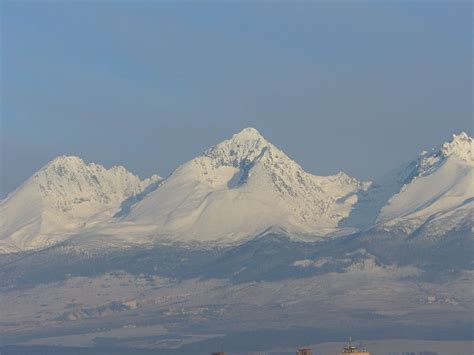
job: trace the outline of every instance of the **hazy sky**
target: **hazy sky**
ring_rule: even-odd
[[[472,36],[471,32],[472,10],[470,1],[355,1],[255,2],[111,1],[39,2],[3,0],[1,4],[1,76],[2,92],[1,161],[2,197],[56,155],[73,155],[108,166],[120,164],[143,177],[156,173],[165,176],[180,164],[245,127],[253,126],[307,170],[317,174],[331,174],[342,170],[358,178],[369,179],[448,139],[451,134],[464,130],[472,135]]]

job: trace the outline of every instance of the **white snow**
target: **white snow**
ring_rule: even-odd
[[[463,226],[472,219],[472,201],[474,197],[473,162],[473,139],[463,132],[458,135],[453,135],[452,139],[430,152],[424,151],[413,160],[391,171],[375,181],[367,191],[359,194],[359,201],[355,206],[348,219],[343,221],[343,225],[352,227],[369,228],[375,224],[381,225],[384,229],[395,227],[406,232],[410,233],[425,223],[434,224],[428,228],[430,233],[440,235],[446,232]],[[439,222],[443,220],[444,226]]]
[[[160,178],[156,176],[142,183],[138,177],[129,172],[123,166],[115,166],[108,170],[97,164],[86,164],[81,158],[70,156],[60,156],[47,164],[0,203],[0,251],[6,252],[20,250],[41,248],[65,239],[70,235],[105,220],[110,219],[124,200],[139,193],[152,181]]]
[[[355,193],[369,186],[343,173],[328,177],[316,176],[307,173],[295,162],[286,156],[283,152],[267,141],[254,128],[247,128],[225,141],[213,147],[200,156],[182,165],[154,191],[133,207],[129,215],[123,219],[138,225],[156,225],[156,233],[171,236],[176,240],[187,241],[217,241],[223,243],[231,243],[256,234],[269,227],[280,227],[291,230],[324,234],[337,227],[338,222],[349,214],[351,207],[357,200]]]
[[[454,210],[460,208],[474,197],[474,160],[472,154],[473,140],[464,133],[454,135],[451,141],[443,144],[439,150],[431,154],[425,154],[420,157],[410,181],[403,185],[400,191],[392,197],[382,209],[376,222],[394,224],[402,220],[417,220],[418,224],[425,222],[429,217]]]
[[[231,138],[212,147],[199,156],[180,166],[166,179],[154,176],[143,181],[122,167],[105,168],[96,164],[87,164],[78,157],[59,157],[49,163],[0,203],[0,253],[45,247],[76,235],[93,240],[98,236],[105,236],[111,242],[145,244],[154,241],[225,244],[238,243],[267,230],[284,230],[294,236],[303,236],[309,240],[329,235],[336,237],[355,230],[343,227],[369,227],[376,223],[383,226],[401,226],[409,232],[428,222],[433,233],[459,228],[472,220],[474,191],[473,180],[473,140],[465,133],[453,136],[452,140],[430,153],[424,152],[414,160],[373,183],[359,181],[342,172],[332,176],[318,176],[307,173],[300,166],[267,140],[254,128],[246,128]]]

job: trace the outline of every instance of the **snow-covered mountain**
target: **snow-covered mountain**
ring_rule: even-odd
[[[336,237],[357,230],[377,229],[387,231],[395,230],[407,235],[417,232],[427,236],[445,235],[451,231],[468,230],[472,224],[474,207],[473,140],[465,133],[453,136],[452,140],[429,153],[424,152],[415,159],[372,183],[359,181],[343,173],[330,176],[317,176],[308,173],[253,128],[246,128],[231,138],[212,147],[199,156],[180,166],[166,180],[156,176],[142,181],[122,167],[114,167],[108,170],[97,164],[86,164],[78,157],[60,157],[49,163],[0,203],[0,252],[5,252],[41,248],[66,239],[72,235],[86,243],[105,245],[109,243],[141,244],[150,242],[207,243],[211,245],[239,244],[258,235],[271,231],[302,239],[316,240],[328,235]]]
[[[270,227],[281,227],[289,231],[322,235],[335,230],[340,220],[348,216],[353,204],[357,201],[356,194],[370,186],[343,173],[324,177],[309,174],[280,150],[263,138],[258,131],[252,128],[248,128],[209,149],[202,155],[182,165],[155,190],[132,208],[125,220],[138,225],[156,225],[156,233],[169,236],[182,241],[214,241],[229,243],[253,236]]]
[[[41,248],[65,239],[70,235],[90,226],[94,225],[111,218],[125,200],[138,194],[151,184],[160,178],[155,176],[142,182],[138,177],[129,172],[123,166],[115,166],[108,170],[98,164],[87,164],[78,157],[68,156],[60,156],[43,167],[0,203],[0,251],[7,252],[20,250]]]
[[[261,343],[268,340],[268,351],[274,351],[273,338],[309,340],[308,333],[342,337],[363,325],[362,334],[396,334],[401,328],[405,334],[438,337],[442,335],[470,338],[472,324],[473,236],[471,229],[474,208],[472,138],[463,133],[428,153],[423,153],[415,159],[372,183],[360,182],[342,173],[326,177],[309,174],[253,129],[246,129],[181,166],[165,179],[155,177],[142,181],[121,167],[106,169],[99,165],[87,164],[77,157],[60,157],[49,163],[0,203],[0,329],[3,344],[18,344],[24,353],[52,343],[56,352],[63,346],[99,347],[116,351],[118,344],[132,351],[137,348],[164,353],[208,353],[211,348],[222,348],[223,344]],[[3,253],[38,248],[33,252],[14,254]],[[249,315],[243,323],[241,314]]]
[[[382,209],[377,219],[377,223],[382,224],[386,227],[391,226],[403,227],[410,232],[427,223],[432,223],[437,220],[447,218],[442,230],[449,230],[455,228],[458,224],[472,223],[474,208],[474,170],[473,139],[465,133],[453,136],[451,141],[443,144],[440,148],[429,153],[424,151],[413,166],[411,174],[407,177],[406,182],[398,193],[394,195]]]
[[[430,152],[424,151],[415,159],[390,172],[374,182],[370,188],[359,195],[359,202],[355,207],[351,214],[344,224],[361,227],[369,227],[375,224],[385,229],[399,229],[405,233],[410,234],[422,226],[426,228],[426,224],[437,225],[437,228],[429,228],[431,234],[441,233],[455,229],[461,225],[465,226],[472,221],[474,192],[474,172],[473,139],[463,132],[458,135],[453,135],[452,139]],[[443,224],[438,222],[444,220]]]

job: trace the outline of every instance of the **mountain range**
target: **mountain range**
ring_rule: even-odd
[[[280,230],[297,240],[315,241],[372,229],[399,230],[408,235],[421,231],[433,238],[456,230],[469,228],[474,212],[473,139],[463,132],[430,152],[422,152],[418,157],[372,182],[358,180],[342,172],[331,176],[318,176],[306,172],[282,151],[268,141],[255,129],[247,128],[228,139],[210,148],[202,154],[178,167],[171,175],[164,179],[156,175],[142,181],[120,165],[107,170],[99,164],[87,164],[79,157],[61,156],[48,163],[13,192],[0,202],[0,251],[5,253],[44,248],[71,238],[87,241],[87,236],[98,235],[120,244],[178,243],[189,245],[237,245],[269,231]]]
[[[278,351],[312,343],[342,339],[350,335],[365,339],[423,339],[472,340],[473,293],[473,246],[474,178],[473,139],[463,132],[371,182],[360,181],[342,172],[331,176],[319,176],[308,173],[253,128],[247,128],[177,168],[166,179],[155,175],[143,181],[122,167],[108,169],[96,164],[87,164],[78,157],[59,157],[44,166],[0,203],[0,351],[16,346],[19,353],[117,353],[208,354],[217,349],[232,349],[243,355],[251,351]]]

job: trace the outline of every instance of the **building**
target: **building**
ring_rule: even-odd
[[[309,348],[301,348],[303,349],[298,349],[296,353],[296,355],[312,355],[312,350]]]
[[[369,352],[364,349],[365,350],[360,350],[356,347],[352,345],[352,340],[353,339],[349,338],[349,344],[344,347],[341,353],[341,355],[351,354],[358,355],[371,355],[370,352]]]

